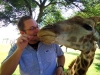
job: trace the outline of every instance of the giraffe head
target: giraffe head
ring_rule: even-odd
[[[93,17],[87,18],[83,18],[79,16],[74,16],[76,17],[73,17],[67,20],[61,21],[51,25],[48,25],[44,27],[41,29],[40,30],[38,33],[38,37],[40,38],[40,41],[44,42],[46,44],[56,43],[61,45],[65,45],[67,47],[79,50],[90,50],[92,46],[92,43],[90,43],[99,39],[98,35],[98,31],[97,33],[96,28],[97,22],[100,22],[100,17]]]

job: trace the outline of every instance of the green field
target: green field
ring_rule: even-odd
[[[100,51],[98,48],[96,51],[95,58],[87,73],[87,75],[100,75]],[[68,67],[68,66],[72,60],[78,56],[79,54],[79,52],[75,51],[71,51],[73,52],[65,52],[66,62],[65,63],[65,67],[64,65],[65,71]],[[0,44],[0,63],[3,61],[7,55],[8,52],[11,46],[7,44]],[[14,75],[21,75],[19,73],[19,69],[18,66],[16,70],[13,74]],[[0,65],[1,65],[2,64],[0,64]]]

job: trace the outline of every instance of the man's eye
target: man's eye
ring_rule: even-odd
[[[28,30],[33,30],[33,28],[32,28]]]

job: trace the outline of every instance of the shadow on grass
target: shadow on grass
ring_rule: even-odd
[[[77,55],[79,55],[79,53],[70,52],[66,52],[66,54]]]
[[[100,53],[96,53],[95,56],[96,59],[99,60],[100,60]]]
[[[64,68],[64,73],[68,70]]]
[[[95,64],[95,68],[99,71],[100,71],[100,63],[93,63]]]
[[[94,63],[95,67],[99,72],[100,70],[100,53],[96,53],[95,55],[95,59],[99,60],[98,61],[97,63]]]

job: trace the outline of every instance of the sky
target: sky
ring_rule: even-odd
[[[0,43],[2,43],[6,41],[7,38],[8,40],[8,42],[15,40],[19,37],[18,33],[20,32],[16,29],[16,26],[10,25],[6,26],[8,27],[4,27],[0,28]]]

